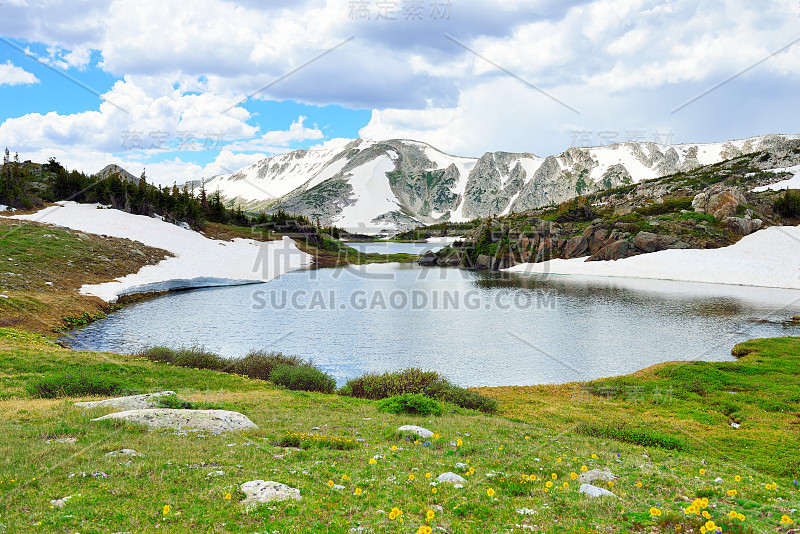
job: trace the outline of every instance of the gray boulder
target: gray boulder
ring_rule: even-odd
[[[255,480],[244,483],[240,487],[241,491],[245,494],[245,500],[241,503],[248,507],[263,503],[267,503],[273,501],[296,500],[303,500],[299,490],[278,482],[259,480]]]
[[[615,480],[619,477],[609,471],[605,470],[595,469],[590,470],[580,474],[577,480],[578,484],[588,484],[593,482],[599,480],[606,482]]]
[[[618,498],[615,494],[605,489],[594,486],[590,484],[582,484],[579,489],[579,493],[585,494],[591,498],[606,497],[611,497]]]
[[[426,438],[432,437],[434,434],[433,432],[425,428],[413,425],[404,425],[397,428],[398,432],[409,432],[418,435],[419,437]]]
[[[745,236],[750,234],[760,229],[763,225],[763,221],[760,219],[752,219],[747,217],[743,218],[735,217],[726,217],[724,220],[725,225],[732,231]]]
[[[604,261],[611,260],[615,261],[619,259],[625,258],[630,255],[630,245],[628,241],[623,239],[620,239],[609,244],[600,249],[597,253],[590,257],[588,261]]]
[[[162,409],[153,409],[131,410],[109,414],[92,420],[97,421],[114,419],[126,421],[130,423],[143,425],[153,428],[188,429],[196,429],[220,432],[228,432],[250,430],[259,428],[252,421],[241,413],[224,410],[199,410],[177,409]]]
[[[588,240],[585,236],[581,235],[582,236],[576,236],[569,239],[564,246],[564,256],[567,258],[574,258],[582,256],[588,251],[589,247]]]
[[[172,391],[162,391],[162,392],[139,395],[120,397],[96,401],[79,402],[74,404],[74,406],[84,408],[116,408],[126,410],[137,410],[158,407],[158,400],[164,397],[177,395]]]
[[[437,478],[437,482],[444,482],[456,484],[457,483],[461,484],[466,483],[466,479],[455,473],[451,472],[446,472],[441,474]]]
[[[435,253],[431,251],[426,251],[419,259],[418,257],[417,263],[422,266],[433,266],[437,265],[437,261],[438,259]]]
[[[742,193],[735,189],[717,184],[697,194],[692,201],[692,206],[697,212],[708,213],[719,219],[731,216],[736,210],[739,205],[747,202]]]

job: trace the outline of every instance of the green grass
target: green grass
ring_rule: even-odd
[[[619,394],[592,395],[578,401],[572,397],[572,385],[481,389],[484,394],[503,400],[496,417],[472,411],[446,411],[439,417],[398,415],[378,411],[377,402],[351,397],[279,389],[265,381],[204,369],[194,369],[125,356],[66,350],[23,332],[0,328],[0,434],[0,531],[17,533],[186,532],[324,532],[348,534],[362,526],[361,532],[413,533],[426,523],[437,532],[466,533],[505,532],[676,532],[698,532],[699,520],[682,512],[695,497],[708,497],[710,516],[726,532],[788,532],[779,522],[784,513],[799,521],[800,496],[793,480],[798,472],[785,470],[799,436],[790,411],[764,411],[756,399],[776,403],[763,405],[771,410],[792,409],[796,402],[800,340],[788,338],[750,342],[739,347],[745,354],[738,362],[703,365],[685,373],[672,364],[599,384],[642,386],[652,394],[654,386],[685,386],[696,372],[711,383],[703,393],[674,394],[671,403],[640,402],[631,389]],[[172,389],[189,408],[216,405],[245,412],[261,429],[245,433],[221,435],[146,430],[123,423],[90,421],[108,411],[74,409],[72,400],[31,398],[25,386],[42,375],[95,368],[142,392]],[[302,491],[302,502],[276,502],[245,511],[239,485],[255,479],[280,481]],[[676,437],[687,444],[685,449],[629,443],[618,434],[586,436],[576,430],[579,424],[610,425],[626,420],[639,436]],[[611,489],[620,500],[590,500],[579,494],[573,475],[594,468],[607,469],[619,476]],[[401,435],[395,430],[402,424],[419,424],[437,433],[429,440]],[[462,488],[430,482],[446,470],[460,473],[467,481]],[[724,413],[736,410],[743,426],[732,430]],[[104,454],[129,447],[143,455],[129,458]],[[51,507],[50,500],[72,495],[64,508]],[[731,510],[746,515],[741,525],[726,517]],[[388,514],[395,507],[402,511],[402,523]],[[54,440],[75,437],[74,445]],[[737,457],[730,453],[734,445],[742,451]],[[663,515],[649,515],[653,506]]]

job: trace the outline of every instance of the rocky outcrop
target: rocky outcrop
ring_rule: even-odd
[[[692,201],[692,206],[696,212],[711,214],[718,219],[722,219],[733,215],[740,204],[747,203],[744,195],[736,189],[729,187],[719,185],[715,185],[697,194]]]
[[[159,429],[196,429],[214,432],[229,432],[259,429],[252,421],[241,413],[224,410],[200,410],[178,409],[162,409],[142,409],[123,411],[92,419],[92,421],[119,420]]]
[[[73,403],[75,407],[86,408],[114,408],[124,410],[135,410],[159,407],[158,401],[165,397],[176,396],[175,392],[171,391],[162,391],[162,392],[139,395],[120,397],[96,401],[90,401]]]

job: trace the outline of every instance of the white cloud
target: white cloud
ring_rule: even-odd
[[[5,85],[22,85],[39,83],[39,81],[33,73],[28,72],[23,69],[12,64],[10,60],[4,64],[0,64],[0,86]]]
[[[293,142],[298,142],[321,139],[325,136],[316,126],[313,128],[307,128],[303,124],[307,117],[300,115],[296,121],[292,122],[288,130],[279,130],[269,131],[256,138],[244,141],[232,143],[226,146],[227,149],[240,152],[258,150],[271,153],[285,152],[286,148]]]

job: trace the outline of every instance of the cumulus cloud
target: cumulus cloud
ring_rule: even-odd
[[[127,161],[152,156],[164,132],[170,148],[190,139],[224,139],[227,162],[250,161],[255,155],[290,149],[296,143],[325,139],[319,127],[305,127],[302,116],[284,130],[264,131],[244,107],[234,105],[246,96],[270,100],[292,100],[314,105],[339,104],[346,108],[376,110],[359,134],[372,138],[411,137],[452,152],[471,155],[491,150],[533,151],[542,154],[558,152],[573,143],[574,131],[589,131],[595,144],[605,141],[600,132],[618,132],[617,140],[624,140],[625,132],[645,130],[647,139],[662,131],[674,131],[674,140],[713,140],[795,129],[787,109],[797,109],[796,83],[800,70],[800,43],[771,56],[796,38],[796,23],[800,9],[795,0],[772,0],[763,4],[736,0],[530,0],[437,2],[450,5],[448,13],[432,13],[430,1],[419,14],[406,13],[399,1],[393,18],[377,17],[378,2],[367,2],[367,17],[356,16],[346,0],[257,1],[197,0],[189,10],[181,3],[158,0],[78,0],[68,5],[58,0],[40,0],[35,9],[18,0],[3,5],[0,33],[27,43],[49,46],[52,64],[64,68],[88,68],[96,56],[99,67],[122,79],[109,91],[99,109],[68,115],[44,113],[9,119],[0,126],[0,136],[33,151],[43,146],[74,147],[81,153],[119,153],[124,143]],[[746,71],[681,112],[671,112],[720,82]],[[164,173],[187,160],[174,159],[161,163]],[[580,112],[574,112],[544,95],[551,95]]]
[[[12,64],[10,60],[4,64],[0,64],[0,86],[5,85],[22,85],[39,83],[39,81],[33,73],[28,72],[23,69]]]
[[[288,130],[279,130],[269,131],[256,138],[240,142],[236,142],[226,145],[227,150],[242,152],[259,150],[271,153],[285,152],[287,146],[294,142],[323,139],[324,135],[315,125],[314,128],[307,128],[303,124],[307,117],[301,115],[296,121],[292,122]]]

